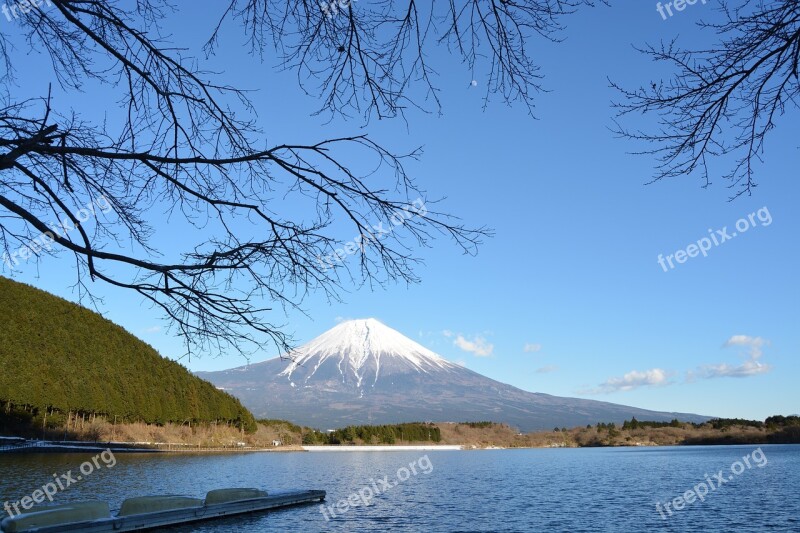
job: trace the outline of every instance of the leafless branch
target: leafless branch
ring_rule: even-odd
[[[699,172],[706,187],[711,183],[709,159],[720,158],[725,164],[731,160],[731,170],[722,174],[733,190],[732,198],[751,193],[756,184],[754,173],[765,147],[766,136],[777,124],[778,119],[790,111],[796,111],[799,103],[798,62],[800,55],[800,5],[796,0],[747,1],[735,7],[721,6],[726,21],[720,24],[701,23],[703,28],[715,31],[722,41],[716,48],[693,51],[680,49],[674,42],[641,50],[655,61],[671,65],[677,73],[667,82],[653,82],[632,92],[612,83],[625,98],[616,105],[620,116],[641,113],[658,115],[659,131],[648,132],[617,127],[621,135],[654,146],[640,153],[657,155],[659,163],[653,181]]]
[[[6,79],[7,101],[0,103],[0,238],[5,268],[14,269],[22,259],[66,252],[76,260],[78,290],[91,300],[95,281],[138,293],[158,309],[184,339],[189,353],[223,352],[232,348],[246,355],[271,343],[288,350],[291,340],[282,324],[267,319],[275,308],[300,308],[308,291],[320,291],[335,299],[346,282],[376,284],[399,280],[415,281],[416,247],[425,246],[440,233],[452,238],[464,251],[472,254],[489,230],[465,228],[456,218],[434,210],[435,204],[414,183],[403,166],[419,152],[395,155],[363,135],[312,142],[266,145],[252,118],[252,108],[244,92],[213,81],[219,76],[199,70],[195,61],[153,36],[167,4],[154,0],[139,0],[131,11],[101,0],[52,0],[52,8],[28,10],[18,21],[29,43],[50,56],[53,67],[52,81],[69,93],[89,84],[101,84],[119,96],[121,120],[114,127],[92,124],[50,96],[15,100]],[[342,247],[342,231],[367,236],[354,261],[324,261]],[[377,239],[375,227],[402,215],[404,223]],[[0,37],[0,57],[12,68],[9,45]],[[179,232],[185,235],[178,243],[166,240]],[[160,226],[166,216],[171,231]]]

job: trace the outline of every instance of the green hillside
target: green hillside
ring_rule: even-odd
[[[0,277],[0,403],[5,419],[27,417],[29,423],[42,425],[44,416],[48,417],[48,425],[63,422],[69,416],[106,416],[110,420],[156,424],[175,423],[224,423],[252,431],[256,428],[254,418],[236,399],[193,375],[182,365],[162,357],[151,347],[115,324],[91,311],[35,288]]]

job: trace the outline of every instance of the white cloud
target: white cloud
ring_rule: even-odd
[[[494,346],[486,341],[483,337],[478,336],[470,340],[461,335],[457,335],[454,341],[454,345],[464,351],[472,353],[476,356],[480,357],[484,357],[492,355]]]
[[[542,345],[537,343],[526,343],[523,348],[524,353],[535,353],[541,351],[542,347]]]
[[[739,346],[745,348],[745,361],[738,365],[732,365],[727,363],[704,365],[686,372],[685,382],[691,383],[698,379],[711,379],[724,377],[743,378],[759,375],[769,372],[773,367],[760,361],[763,354],[763,348],[770,344],[769,340],[759,337],[753,337],[745,335],[733,335],[724,343],[723,347]],[[605,394],[620,391],[628,391],[641,387],[669,385],[673,383],[670,379],[672,374],[659,368],[642,371],[634,370],[621,377],[610,378],[596,388],[580,391],[587,394]]]
[[[687,379],[691,380],[695,377],[710,379],[722,377],[732,377],[743,378],[762,374],[770,371],[772,366],[760,362],[763,352],[763,347],[769,345],[769,341],[760,337],[753,337],[745,335],[734,335],[727,340],[722,347],[740,346],[746,348],[747,358],[741,365],[730,365],[726,363],[714,365],[705,365],[700,367],[695,371],[689,373]]]
[[[558,370],[558,367],[554,365],[546,365],[548,366],[541,367],[536,369],[535,372],[541,374],[554,372]]]
[[[606,394],[621,391],[630,391],[640,387],[663,386],[671,384],[670,378],[670,373],[660,368],[655,368],[650,370],[640,371],[634,370],[621,377],[610,378],[596,388],[584,392],[592,394]]]
[[[445,337],[450,338],[454,335],[452,331],[448,330],[443,330],[442,333]]]
[[[722,377],[737,377],[741,378],[748,377],[765,373],[771,371],[771,366],[760,363],[754,360],[747,360],[743,364],[734,366],[726,364],[712,365],[708,365],[701,367],[691,375],[703,378],[710,379]]]
[[[144,332],[147,333],[157,333],[161,331],[163,327],[159,326],[154,326],[144,329]]]
[[[749,353],[752,359],[759,359],[763,354],[762,347],[770,343],[761,337],[752,337],[745,335],[734,335],[727,340],[724,344],[723,347],[738,346],[744,346],[749,348]]]

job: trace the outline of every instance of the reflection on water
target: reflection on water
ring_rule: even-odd
[[[684,493],[699,482],[752,452],[756,446],[657,448],[393,452],[212,454],[208,455],[117,454],[114,468],[100,467],[54,496],[57,503],[87,499],[104,499],[117,509],[125,497],[153,494],[182,494],[201,497],[210,489],[243,485],[267,489],[327,489],[327,504],[334,513],[325,513],[315,504],[275,512],[169,529],[176,532],[341,531],[389,530],[414,532],[641,531],[800,531],[800,505],[796,486],[800,480],[800,445],[761,446],[769,462],[762,468],[751,468],[704,498],[662,520],[655,508],[656,502],[667,502]],[[95,454],[34,454],[28,455],[0,455],[0,496],[3,501],[17,501],[59,475],[74,471]],[[424,454],[431,460],[428,474],[401,471],[412,464],[419,465]],[[380,489],[367,507],[362,505],[358,494],[367,495],[366,488]],[[349,500],[357,505],[337,513],[336,505]]]

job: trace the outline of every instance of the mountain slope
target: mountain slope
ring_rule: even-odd
[[[291,353],[291,361],[278,358],[230,370],[197,374],[238,398],[259,417],[282,418],[301,424],[324,429],[356,424],[383,424],[413,421],[446,421],[483,420],[508,423],[524,431],[609,422],[619,423],[634,416],[640,420],[668,421],[674,418],[689,421],[702,421],[708,418],[691,414],[656,412],[616,404],[528,392],[496,381],[450,362],[374,319],[345,321]]]
[[[342,323],[303,346],[292,354],[292,362],[278,374],[288,379],[290,383],[341,381],[343,388],[361,391],[374,387],[380,383],[384,385],[387,377],[391,383],[396,376],[416,373],[426,375],[456,371],[459,367],[418,344],[374,319],[348,321]]]
[[[155,350],[120,327],[91,311],[38,289],[0,277],[0,405],[36,412],[53,408],[49,421],[67,412],[116,416],[121,421],[144,421],[149,423],[226,421],[249,428],[255,428],[254,419],[238,400],[193,375],[180,364],[161,357]]]

